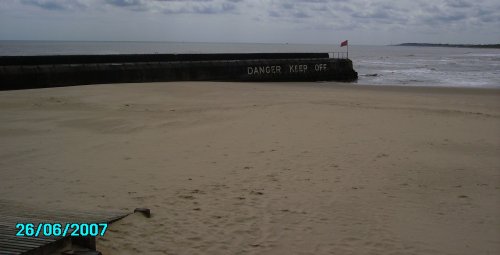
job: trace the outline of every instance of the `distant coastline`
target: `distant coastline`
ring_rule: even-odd
[[[394,46],[409,46],[428,47],[446,47],[465,48],[487,48],[500,49],[500,44],[442,44],[422,43],[401,43],[403,44],[398,44]]]

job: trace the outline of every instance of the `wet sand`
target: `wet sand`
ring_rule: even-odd
[[[116,210],[131,211],[138,206],[152,209],[152,218],[132,215],[112,225],[104,237],[98,239],[98,249],[107,254],[500,254],[500,90],[484,89],[422,88],[346,85],[335,83],[259,83],[174,82],[162,83],[101,85],[0,92],[0,197],[42,207],[94,210]]]

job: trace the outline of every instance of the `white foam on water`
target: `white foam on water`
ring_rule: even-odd
[[[500,53],[466,53],[462,55],[456,55],[454,56],[459,56],[476,57],[500,57]]]

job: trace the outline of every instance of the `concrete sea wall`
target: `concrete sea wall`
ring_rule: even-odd
[[[26,89],[37,88],[93,84],[146,82],[177,81],[353,81],[357,79],[357,74],[353,69],[352,62],[348,59],[337,59],[329,58],[327,53],[278,53],[274,54],[259,53],[255,54],[164,54],[142,55],[91,55],[69,56],[28,56],[0,57],[0,90]]]

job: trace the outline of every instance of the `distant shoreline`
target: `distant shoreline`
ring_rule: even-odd
[[[496,49],[500,49],[500,44],[442,44],[422,43],[401,43],[403,44],[398,44],[393,46],[408,46],[427,47],[445,47],[464,48],[485,48]]]

